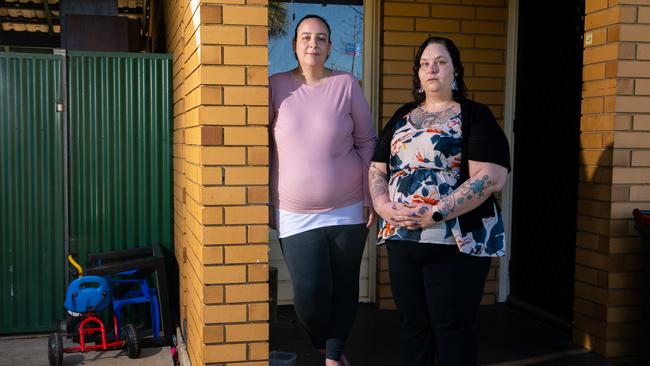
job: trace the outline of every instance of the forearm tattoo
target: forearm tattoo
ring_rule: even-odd
[[[371,197],[373,201],[380,197],[384,195],[389,196],[388,185],[388,178],[387,174],[383,172],[372,163],[369,170],[369,185]]]
[[[493,182],[488,175],[484,175],[481,179],[470,179],[463,183],[454,194],[444,197],[438,204],[438,211],[445,217],[451,214],[467,201],[478,199],[485,197],[487,188],[493,184]]]

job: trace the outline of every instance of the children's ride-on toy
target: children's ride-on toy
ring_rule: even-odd
[[[78,321],[78,325],[74,322],[76,329],[68,330],[68,336],[79,342],[79,346],[64,348],[61,333],[50,334],[48,342],[48,358],[51,366],[59,366],[63,364],[63,353],[83,353],[95,350],[102,351],[126,348],[126,352],[129,358],[137,358],[141,350],[141,342],[132,324],[125,324],[122,328],[121,338],[118,335],[118,328],[116,316],[112,315],[113,323],[112,332],[104,326],[102,319],[97,316],[97,312],[101,311],[110,306],[112,297],[111,286],[105,278],[98,276],[86,276],[74,280],[67,289],[64,306],[72,317],[71,321]],[[81,274],[83,269],[69,256],[71,262]],[[89,345],[88,342],[95,342],[95,345]]]

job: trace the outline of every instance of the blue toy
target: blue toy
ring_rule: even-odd
[[[121,323],[121,319],[122,308],[131,304],[144,303],[148,303],[151,315],[152,331],[154,337],[159,337],[160,325],[160,319],[158,298],[156,289],[148,286],[146,278],[136,278],[137,271],[132,270],[118,273],[116,277],[108,277],[108,280],[118,286],[123,285],[129,287],[129,290],[119,295],[117,290],[113,294],[113,311],[117,319],[118,327]]]
[[[80,277],[72,282],[67,289],[64,306],[73,317],[80,320],[75,334],[69,335],[73,340],[78,339],[80,345],[78,346],[64,348],[61,333],[50,334],[48,341],[48,358],[51,366],[59,366],[63,364],[63,353],[87,352],[93,350],[101,351],[126,348],[128,358],[136,358],[141,352],[141,342],[132,324],[123,325],[121,338],[118,334],[118,324],[115,315],[113,315],[113,330],[106,329],[102,320],[96,316],[96,312],[106,309],[111,305],[112,293],[110,284],[104,277],[94,276],[82,277],[83,271],[81,267],[72,257],[68,256],[69,261],[77,270]],[[95,345],[86,344],[94,340]]]
[[[110,305],[112,295],[111,292],[111,286],[105,278],[98,276],[81,277],[73,281],[68,287],[64,304],[65,308],[74,316],[78,316],[84,313],[102,311]]]

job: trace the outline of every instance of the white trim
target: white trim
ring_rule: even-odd
[[[513,132],[515,113],[516,91],[517,53],[518,17],[518,10],[519,0],[509,0],[508,13],[506,63],[505,101],[504,110],[504,131],[509,142],[511,154],[514,153],[514,136]],[[502,192],[502,205],[503,209],[502,213],[504,220],[505,230],[507,235],[506,256],[501,257],[499,271],[498,302],[505,302],[510,292],[509,263],[511,256],[511,246],[512,230],[511,226],[512,210],[512,183],[514,169],[508,176],[507,182]],[[511,161],[515,160],[511,155]]]
[[[363,66],[363,88],[365,96],[370,105],[371,111],[372,121],[375,126],[375,130],[379,131],[379,81],[380,39],[379,35],[380,15],[380,9],[379,2],[374,0],[364,0]],[[375,224],[369,231],[368,238],[366,242],[366,248],[368,256],[368,302],[376,302],[377,296],[377,275],[376,271],[377,253],[376,241],[377,229]]]

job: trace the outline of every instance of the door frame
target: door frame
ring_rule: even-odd
[[[518,26],[518,14],[519,0],[511,0],[508,5],[506,63],[505,99],[504,102],[504,132],[509,142],[510,150],[514,155],[514,138],[513,129],[515,116],[516,94],[517,56]],[[511,223],[512,215],[512,205],[514,166],[508,176],[506,184],[502,192],[502,213],[504,220],[505,229],[508,240],[506,242],[506,255],[500,258],[498,294],[497,301],[502,302],[506,301],[510,292],[510,283],[509,266],[511,255],[511,249],[512,227]],[[510,156],[512,162],[514,156]]]
[[[364,0],[363,4],[364,12],[363,51],[363,88],[364,94],[371,108],[371,120],[376,131],[380,131],[379,121],[380,67],[380,29],[381,14],[379,2],[374,0]],[[375,224],[370,228],[366,242],[366,247],[368,251],[368,302],[372,303],[376,302],[377,296],[376,292],[377,288],[377,248],[376,244],[377,228]]]

